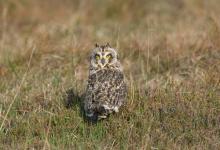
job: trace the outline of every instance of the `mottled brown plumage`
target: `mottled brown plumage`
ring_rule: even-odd
[[[127,94],[127,89],[121,64],[118,59],[118,55],[116,50],[112,48],[111,48],[109,44],[101,46],[97,45],[96,44],[96,48],[92,52],[90,59],[91,63],[90,64],[90,68],[87,88],[86,90],[84,104],[84,108],[86,116],[94,120],[99,120],[97,119],[105,118],[113,112],[118,112],[120,107],[124,104]]]

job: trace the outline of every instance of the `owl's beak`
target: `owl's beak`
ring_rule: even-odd
[[[105,63],[105,59],[103,57],[101,60],[102,65],[106,64]]]

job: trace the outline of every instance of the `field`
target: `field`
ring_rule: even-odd
[[[220,145],[220,17],[219,0],[204,1],[200,0],[129,0],[107,1],[95,0],[62,0],[0,0],[0,149],[112,149],[219,149]],[[95,43],[105,44],[107,42],[119,50],[120,57],[129,87],[129,92],[126,105],[121,109],[119,113],[111,116],[107,119],[93,125],[84,119],[80,106],[87,82],[89,62],[88,57]]]

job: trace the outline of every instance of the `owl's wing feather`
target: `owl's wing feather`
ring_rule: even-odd
[[[90,115],[95,114],[93,113],[98,113],[102,115],[104,114],[108,114],[114,111],[117,112],[119,107],[123,104],[126,98],[127,92],[127,87],[125,83],[124,78],[123,72],[119,71],[120,70],[106,69],[102,69],[104,70],[100,70],[93,74],[89,76],[85,99],[85,103],[84,107],[87,114]]]

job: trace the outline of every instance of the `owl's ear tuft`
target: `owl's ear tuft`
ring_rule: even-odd
[[[111,48],[110,44],[107,42],[106,45],[106,47],[110,47]]]
[[[96,43],[95,42],[95,47],[99,47],[100,46]]]

